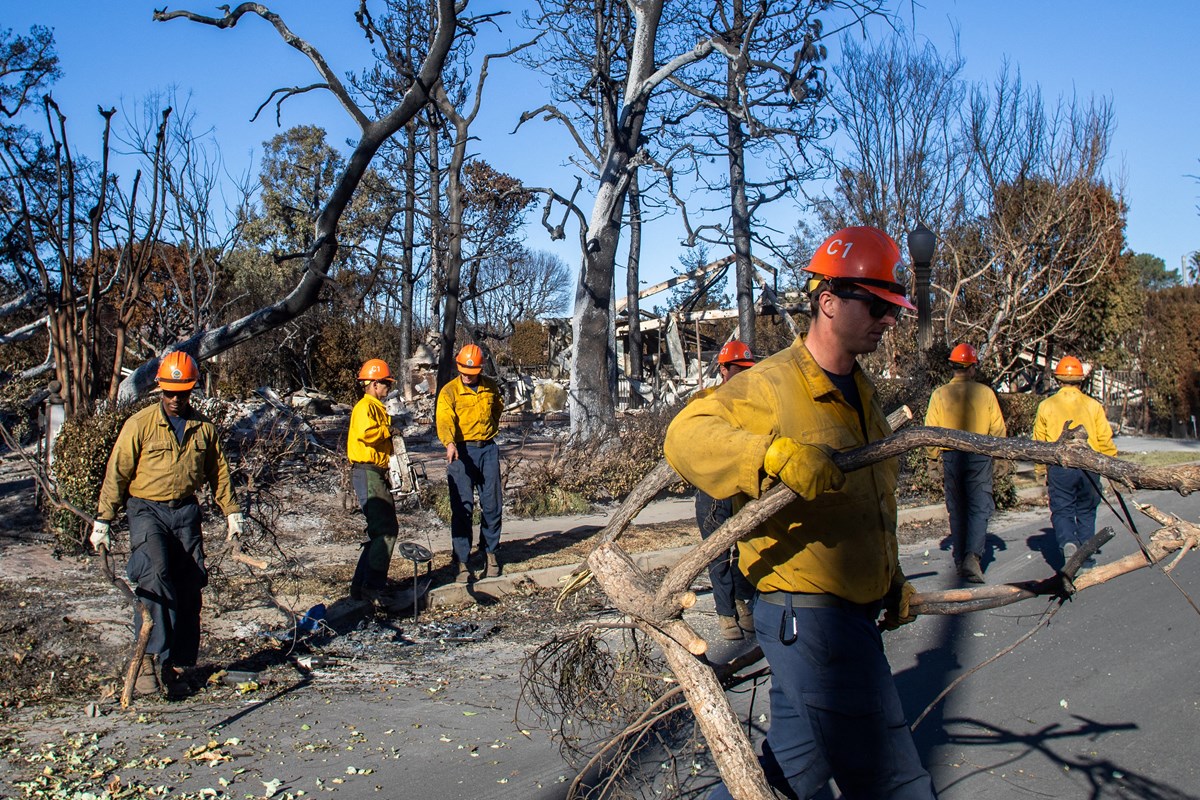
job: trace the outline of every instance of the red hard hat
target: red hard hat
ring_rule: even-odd
[[[393,380],[389,367],[383,359],[368,359],[360,369],[358,375],[358,380],[369,381],[383,381],[392,382]]]
[[[723,345],[719,353],[717,360],[719,364],[733,364],[741,366],[750,366],[754,364],[755,360],[752,352],[748,346],[743,342],[739,340],[732,340]]]
[[[174,351],[161,358],[156,377],[160,388],[175,391],[188,391],[193,389],[199,377],[198,367],[194,359],[187,353],[180,351]]]
[[[951,352],[948,360],[953,363],[964,365],[972,365],[978,363],[978,359],[977,352],[974,347],[966,343],[960,343]]]
[[[1079,359],[1072,356],[1065,356],[1059,361],[1054,370],[1054,374],[1057,378],[1070,380],[1082,380],[1084,373],[1083,367]]]
[[[472,344],[467,344],[461,348],[456,357],[456,364],[459,372],[468,375],[476,375],[481,373],[483,364],[483,354],[481,349],[478,345]]]
[[[896,281],[895,268],[902,262],[900,250],[894,239],[875,227],[859,226],[842,229],[825,240],[815,252],[807,271],[821,277],[847,280],[890,303],[915,311],[915,307],[905,296],[905,287]]]

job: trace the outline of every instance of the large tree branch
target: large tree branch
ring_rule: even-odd
[[[522,112],[517,124],[510,133],[515,133],[526,122],[542,114],[544,121],[557,120],[565,127],[575,142],[578,149],[588,160],[597,173],[601,167],[601,163],[597,155],[591,151],[570,118],[555,106],[547,104],[531,111]]]
[[[316,221],[314,243],[306,255],[305,269],[298,285],[283,299],[219,328],[199,333],[173,347],[193,354],[201,361],[296,318],[316,302],[337,249],[337,227],[341,217],[379,148],[388,138],[404,127],[428,102],[432,87],[440,80],[441,70],[452,45],[457,27],[457,8],[454,0],[437,0],[438,23],[420,72],[397,106],[379,121],[369,121],[357,107],[348,108],[363,129],[363,135],[334,186]],[[152,386],[159,359],[152,359],[142,365],[121,384],[119,399],[126,402],[145,392]],[[188,12],[154,13],[157,20],[182,17],[224,28],[231,27],[243,13],[271,14],[263,7],[254,3],[244,3],[220,20],[195,15]],[[309,53],[336,93],[340,85],[320,56],[309,44],[283,37],[291,44]],[[286,28],[280,19],[276,26],[282,33]]]
[[[245,13],[252,13],[271,23],[285,42],[307,56],[324,79],[329,89],[352,117],[362,130],[366,131],[372,122],[357,105],[335,71],[330,67],[321,53],[313,46],[290,30],[279,15],[260,3],[244,2],[220,18],[211,17],[184,10],[168,12],[164,9],[154,11],[153,20],[162,22],[180,18],[223,29],[235,27]]]

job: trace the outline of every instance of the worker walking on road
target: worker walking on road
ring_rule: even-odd
[[[398,535],[398,525],[394,500],[388,482],[389,460],[393,452],[391,418],[382,402],[391,390],[394,380],[388,364],[380,359],[369,359],[359,370],[358,379],[363,395],[352,410],[347,440],[347,456],[351,465],[351,483],[365,516],[368,541],[364,543],[351,583],[350,599],[383,602],[390,562]]]
[[[112,546],[110,528],[120,509],[126,507],[131,548],[126,572],[154,625],[133,688],[140,694],[155,693],[159,685],[155,673],[156,661],[162,685],[173,698],[187,693],[184,670],[196,664],[199,649],[202,590],[207,583],[200,506],[195,493],[206,484],[227,521],[227,541],[243,533],[244,518],[233,494],[228,467],[219,442],[215,425],[190,405],[190,395],[199,377],[197,364],[189,354],[177,351],[162,357],[156,377],[162,400],[135,413],[124,423],[109,459],[89,542],[96,548]]]
[[[995,508],[993,492],[993,460],[989,455],[934,449],[934,455],[941,454],[944,493],[951,533],[953,558],[960,576],[972,583],[985,583],[981,560],[984,553],[988,524]],[[978,360],[976,348],[961,342],[951,352],[949,360],[955,372],[950,382],[936,389],[930,399],[925,419],[925,425],[997,437],[1007,436],[1006,427],[996,395],[991,389],[975,380]]]
[[[499,577],[498,548],[501,534],[502,508],[499,449],[495,441],[504,404],[496,381],[482,375],[483,354],[479,345],[467,344],[456,355],[456,364],[459,375],[440,390],[436,407],[436,425],[438,438],[445,445],[451,514],[452,543],[457,567],[456,582],[465,583],[473,578],[468,565],[472,541],[472,521],[477,491],[481,513],[481,536],[486,552],[485,577]]]
[[[724,639],[739,640],[744,638],[744,634],[753,632],[753,613],[748,603],[754,598],[754,588],[738,568],[737,548],[735,547],[710,563],[708,568],[720,633]],[[733,498],[717,499],[697,488],[695,503],[696,520],[702,539],[706,539],[733,515]],[[743,341],[731,340],[722,347],[717,358],[722,386],[735,375],[753,366],[755,361],[752,351]],[[693,401],[714,391],[716,386],[695,394]]]
[[[876,228],[854,227],[841,230],[821,243],[808,267],[812,321],[807,335],[709,395],[688,404],[669,426],[664,447],[667,460],[687,480],[714,497],[759,497],[766,479],[779,479],[799,496],[739,542],[740,567],[758,590],[753,616],[757,638],[771,667],[771,723],[762,752],[767,778],[789,796],[813,797],[832,776],[846,797],[928,800],[934,796],[931,778],[920,763],[887,660],[876,619],[883,609],[883,626],[891,629],[914,619],[908,605],[914,590],[899,567],[896,531],[898,466],[895,458],[843,475],[830,454],[878,440],[891,432],[873,386],[855,357],[872,352],[910,304],[894,274],[901,253],[892,238]],[[723,786],[714,796],[729,797]]]
[[[1087,432],[1089,447],[1102,454],[1115,456],[1117,451],[1103,406],[1097,401],[1083,393],[1078,386],[1085,378],[1082,363],[1074,356],[1066,356],[1059,361],[1053,373],[1060,386],[1058,391],[1040,403],[1036,412],[1033,434],[1034,441],[1055,442],[1062,436],[1065,423],[1070,422],[1072,427],[1083,425]],[[1066,561],[1094,535],[1097,509],[1101,498],[1097,474],[1082,469],[1049,465],[1046,471],[1048,500],[1056,541]],[[1094,561],[1090,558],[1086,566],[1094,566]]]

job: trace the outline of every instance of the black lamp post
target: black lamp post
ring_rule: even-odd
[[[916,227],[908,233],[907,240],[916,280],[916,297],[918,324],[918,346],[923,353],[930,348],[932,335],[931,326],[930,292],[931,278],[931,264],[936,244],[936,235],[922,223],[918,223]]]

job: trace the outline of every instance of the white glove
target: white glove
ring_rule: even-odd
[[[111,549],[110,523],[102,520],[96,519],[93,524],[92,531],[89,537],[89,541],[93,548],[98,551],[102,547]]]
[[[228,531],[227,536],[227,542],[231,542],[236,537],[240,536],[244,530],[244,515],[240,512],[236,512],[228,515],[227,520]]]

